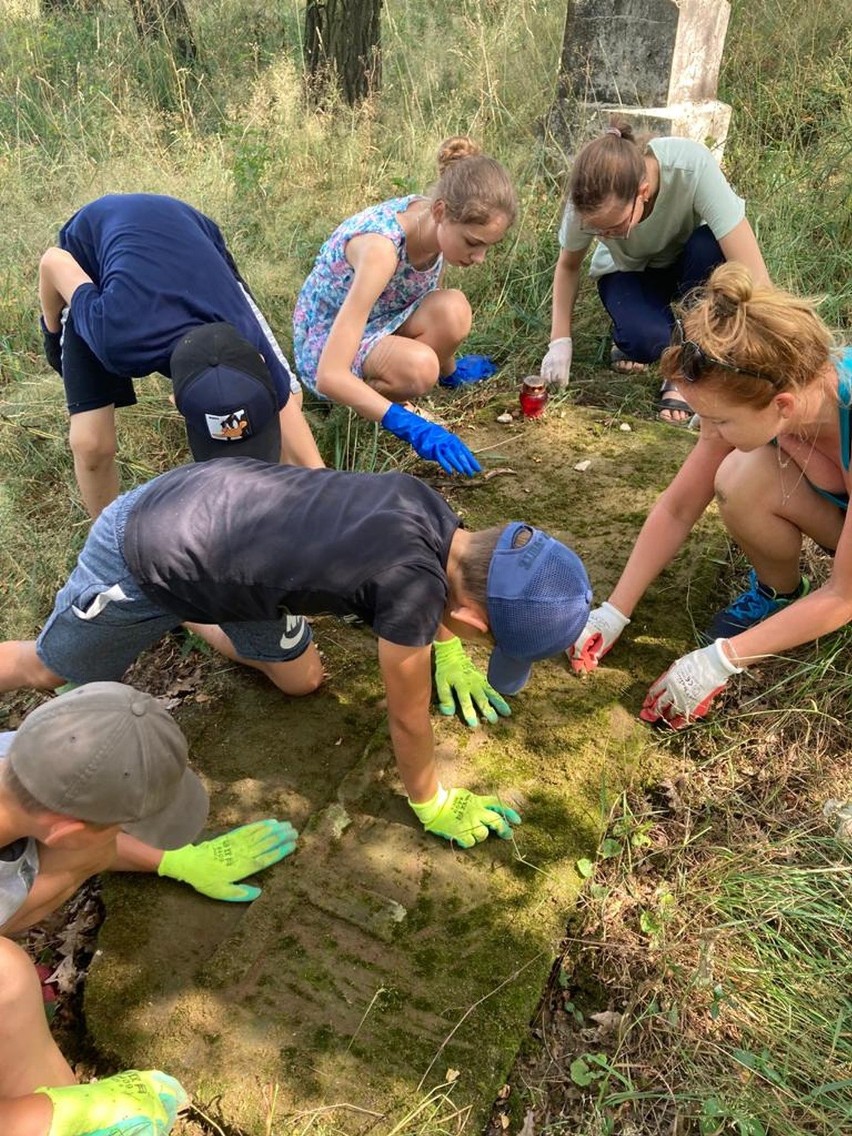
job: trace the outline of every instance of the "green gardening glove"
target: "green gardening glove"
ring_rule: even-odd
[[[490,723],[496,723],[498,715],[511,716],[511,709],[506,702],[468,658],[458,636],[445,641],[435,641],[435,679],[440,713],[447,716],[455,714],[456,708],[453,692],[458,701],[459,707],[467,725],[472,728],[478,725],[477,710]]]
[[[503,839],[512,839],[512,826],[521,824],[521,818],[515,810],[503,804],[497,796],[478,795],[464,789],[454,788],[447,790],[440,786],[434,797],[425,803],[409,803],[427,831],[444,838],[464,848],[470,848],[476,843],[486,840],[490,830]]]
[[[188,1096],[178,1081],[159,1071],[126,1071],[94,1083],[55,1088],[41,1087],[34,1091],[48,1095],[53,1105],[53,1114],[48,1136],[166,1136],[171,1131],[178,1111],[188,1103]]]
[[[236,828],[230,832],[197,845],[188,845],[178,849],[165,852],[158,869],[158,875],[185,882],[202,894],[212,898],[232,902],[250,902],[261,894],[260,888],[235,882],[266,868],[282,859],[294,851],[298,834],[289,822],[267,819]]]

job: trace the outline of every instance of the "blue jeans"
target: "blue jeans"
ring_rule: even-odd
[[[138,655],[183,622],[180,617],[160,607],[145,595],[129,568],[123,554],[123,537],[128,514],[147,486],[143,485],[114,500],[95,521],[70,577],[57,594],[53,610],[37,640],[36,651],[40,661],[54,673],[72,682],[119,681]],[[311,629],[301,616],[286,614],[279,620],[220,624],[241,657],[255,661],[274,662],[294,660],[303,654],[312,640]]]
[[[598,281],[599,295],[613,323],[613,341],[629,360],[642,363],[656,362],[670,342],[674,320],[671,304],[705,281],[713,269],[725,260],[721,247],[707,225],[700,225],[692,234],[679,257],[672,265],[661,268],[647,268],[640,272],[615,272],[604,275]]]

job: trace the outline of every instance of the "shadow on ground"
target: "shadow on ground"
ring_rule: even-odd
[[[606,668],[582,681],[560,659],[541,663],[506,723],[478,731],[435,717],[443,782],[499,793],[518,804],[525,820],[513,843],[494,840],[463,853],[423,833],[404,801],[388,743],[372,637],[327,619],[315,626],[330,677],[323,691],[303,701],[287,700],[248,675],[230,675],[216,697],[181,714],[195,763],[212,791],[214,826],[223,827],[269,815],[291,818],[303,833],[296,856],[264,874],[262,897],[249,907],[213,903],[164,880],[113,877],[106,889],[108,914],[86,992],[87,1024],[100,1051],[127,1067],[161,1067],[182,1078],[200,1100],[218,1099],[218,1113],[250,1136],[303,1130],[292,1118],[322,1108],[336,1131],[389,1132],[426,1087],[442,1081],[449,1067],[460,1071],[454,1101],[472,1107],[471,1131],[481,1130],[492,1101],[528,1029],[579,883],[575,860],[593,853],[608,803],[627,781],[663,761],[655,737],[634,719],[646,687],[692,638],[690,608],[706,616],[714,570],[708,552],[722,545],[712,522],[705,523],[684,559],[661,578]],[[694,437],[659,425],[634,422],[629,433],[599,412],[554,406],[543,421],[496,425],[494,404],[470,416],[463,433],[493,476],[473,483],[437,483],[472,528],[523,517],[564,537],[586,560],[599,602],[613,584],[644,514],[691,444]]]

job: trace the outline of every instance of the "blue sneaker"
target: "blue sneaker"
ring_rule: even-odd
[[[701,637],[704,641],[711,642],[719,638],[729,638],[757,624],[808,593],[810,589],[810,582],[808,577],[803,576],[797,588],[791,593],[781,594],[759,581],[753,568],[749,575],[749,588],[737,597],[724,609],[715,614],[710,625]]]

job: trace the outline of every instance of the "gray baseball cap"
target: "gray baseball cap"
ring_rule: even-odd
[[[117,682],[95,682],[78,687],[32,710],[16,733],[6,757],[22,786],[43,806],[54,813],[97,824],[120,824],[123,830],[154,847],[172,849],[191,843],[205,826],[209,805],[208,795],[198,776],[187,767],[187,741],[174,719],[154,697]]]

